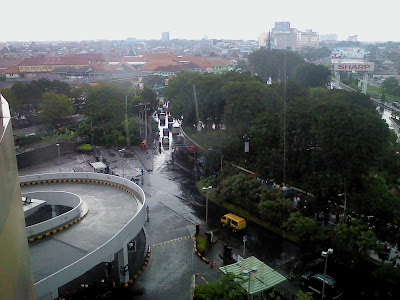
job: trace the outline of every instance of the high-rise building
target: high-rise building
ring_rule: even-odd
[[[297,34],[297,39],[295,47],[296,49],[311,48],[318,48],[319,46],[319,38],[318,33],[314,32],[310,29],[307,30],[303,32],[299,30]]]
[[[296,43],[297,39],[297,29],[293,28],[290,27],[290,22],[275,22],[275,26],[272,30],[272,37],[274,40],[274,48],[279,49],[291,48],[295,48]]]
[[[170,40],[169,33],[170,32],[162,32],[162,35],[161,40],[164,42],[168,42]]]
[[[26,234],[25,219],[21,197],[21,192],[18,173],[10,113],[7,101],[0,94],[0,197],[0,297],[2,299],[36,299],[31,268],[30,255]]]

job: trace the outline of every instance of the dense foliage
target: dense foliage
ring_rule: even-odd
[[[368,97],[362,94],[340,90],[330,90],[325,87],[329,73],[323,67],[306,64],[293,53],[271,52],[270,56],[281,62],[286,57],[288,82],[281,82],[283,71],[279,68],[272,71],[262,67],[266,54],[261,51],[253,55],[253,69],[260,77],[244,73],[240,74],[232,72],[224,75],[182,73],[170,81],[166,95],[171,102],[172,114],[176,117],[183,116],[183,127],[192,129],[197,120],[197,113],[205,126],[201,133],[195,134],[194,138],[215,150],[204,153],[210,165],[206,169],[211,176],[208,183],[217,188],[217,200],[248,211],[252,215],[291,232],[297,236],[303,249],[308,251],[334,245],[344,260],[349,263],[349,256],[365,256],[368,250],[374,249],[378,238],[396,241],[398,234],[392,234],[379,225],[389,221],[398,225],[400,206],[398,197],[399,161],[396,140]],[[315,217],[336,208],[345,201],[342,193],[346,191],[347,211],[364,215],[364,219],[340,225],[335,231],[325,229]],[[307,204],[302,203],[299,213],[291,200],[283,198],[282,190],[271,188],[272,182],[289,184],[310,192],[314,197],[305,197]],[[231,170],[231,162],[256,172],[255,178]],[[267,85],[262,82],[268,72],[277,82]],[[375,215],[374,230],[368,229],[373,225],[365,219],[365,215]],[[250,141],[250,150],[247,154],[243,152],[245,141]],[[224,167],[221,174],[219,158],[224,159]],[[198,111],[196,111],[195,98],[197,98]],[[266,180],[262,184],[256,177]]]

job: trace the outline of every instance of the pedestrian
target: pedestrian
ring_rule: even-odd
[[[147,217],[147,222],[149,222],[149,205],[148,203],[146,207]]]

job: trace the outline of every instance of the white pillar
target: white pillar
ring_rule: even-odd
[[[128,266],[128,253],[127,244],[124,244],[124,247],[117,252],[118,260],[118,266],[120,281],[120,283],[127,283],[129,280],[129,271],[127,270],[126,274],[124,271],[125,266]]]
[[[56,210],[56,206],[55,205],[51,205],[52,213],[52,218],[55,218],[57,215]]]
[[[368,78],[368,72],[364,72],[363,81],[362,92],[363,94],[367,94]]]

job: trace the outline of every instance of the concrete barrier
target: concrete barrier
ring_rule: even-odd
[[[61,205],[65,206],[72,207],[72,210],[50,219],[30,226],[26,227],[26,233],[28,238],[32,237],[58,227],[75,219],[84,216],[87,212],[87,206],[81,205],[83,204],[79,196],[72,193],[66,192],[49,192],[43,191],[41,192],[35,192],[25,193],[21,195],[24,197],[29,197],[46,201],[46,205]]]
[[[134,183],[126,179],[116,176],[98,173],[81,173],[76,172],[72,173],[60,173],[22,176],[20,178],[21,185],[28,185],[43,181],[62,182],[68,183],[74,180],[81,182],[103,184],[105,183],[122,189],[131,194],[141,206],[136,213],[123,228],[105,243],[78,260],[49,276],[35,283],[36,296],[38,299],[49,298],[54,298],[58,296],[58,288],[80,276],[102,262],[106,261],[121,249],[141,231],[146,221],[145,195],[142,189]]]

